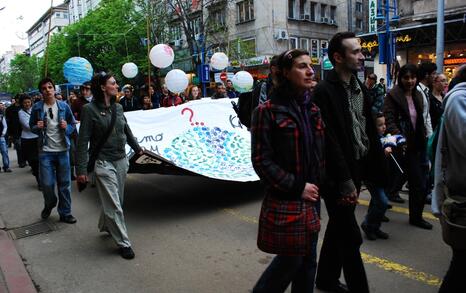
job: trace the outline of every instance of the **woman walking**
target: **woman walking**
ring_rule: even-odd
[[[319,183],[322,177],[323,167],[323,126],[318,107],[311,102],[310,90],[313,84],[314,73],[308,52],[296,48],[281,54],[278,59],[277,85],[273,90],[269,100],[257,108],[253,114],[251,131],[252,139],[252,162],[255,170],[265,185],[265,197],[263,201],[259,223],[258,246],[262,251],[277,255],[258,281],[254,288],[253,293],[268,292],[284,292],[291,282],[293,293],[313,292],[316,267],[316,250],[320,221],[318,212],[319,198]]]
[[[414,226],[425,229],[432,229],[432,225],[422,218],[423,209],[427,193],[426,190],[426,173],[423,167],[426,155],[426,129],[424,125],[423,112],[423,102],[421,93],[416,88],[416,81],[417,67],[412,64],[407,64],[402,67],[399,72],[397,85],[388,93],[385,99],[384,109],[387,125],[387,132],[393,135],[398,134],[402,134],[407,140],[404,169],[407,173],[407,177],[409,186],[409,223]]]
[[[102,206],[102,210],[98,226],[101,232],[107,232],[112,236],[119,248],[120,255],[126,259],[131,259],[135,256],[129,240],[123,213],[124,184],[128,167],[128,162],[125,151],[125,144],[128,143],[135,152],[141,154],[142,150],[133,136],[124,116],[122,106],[116,102],[114,98],[118,92],[118,86],[112,74],[101,73],[93,77],[91,87],[93,98],[92,102],[83,107],[77,147],[77,181],[81,184],[87,184],[89,173],[93,171],[95,175],[97,187]],[[89,156],[88,155],[88,144],[90,145]]]
[[[32,173],[36,179],[37,185],[39,190],[41,190],[41,186],[39,176],[38,146],[38,136],[31,131],[29,123],[31,114],[32,100],[30,96],[26,94],[21,94],[19,97],[22,108],[18,113],[20,122],[22,128],[21,137],[21,149],[22,149],[24,158],[28,163],[32,170]]]

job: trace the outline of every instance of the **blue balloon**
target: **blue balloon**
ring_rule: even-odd
[[[85,82],[91,80],[93,74],[93,70],[92,66],[89,61],[84,58],[80,57],[72,57],[65,62],[63,67],[64,75],[68,82],[75,85],[80,85]]]

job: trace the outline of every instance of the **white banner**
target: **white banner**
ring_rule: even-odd
[[[369,18],[368,20],[369,32],[377,32],[377,22],[376,18],[377,14],[377,0],[369,0]]]
[[[250,133],[239,121],[230,101],[237,101],[237,99],[226,99],[212,100],[208,97],[200,100],[193,101],[174,107],[142,111],[126,112],[125,115],[132,131],[141,146],[173,163],[177,167],[208,177],[222,180],[246,182],[259,180],[252,166],[251,160]],[[129,145],[126,152],[131,155]]]

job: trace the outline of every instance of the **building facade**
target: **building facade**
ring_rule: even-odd
[[[425,62],[436,62],[436,39],[437,17],[437,0],[415,0],[411,1],[397,1],[398,9],[399,21],[393,22],[391,31],[395,33],[396,43],[395,66],[388,70],[391,78],[396,78],[397,68],[407,63],[418,64]],[[447,0],[445,4],[444,14],[445,18],[444,45],[444,71],[448,77],[452,76],[457,66],[466,62],[466,27],[464,24],[464,20],[466,12],[466,2],[463,0]],[[387,74],[387,69],[385,65],[379,63],[379,43],[377,33],[368,33],[367,31],[361,35],[363,47],[368,50],[368,56],[374,57],[373,68],[368,68],[369,71],[373,71],[379,76],[384,78]]]
[[[11,61],[17,54],[21,54],[25,52],[26,48],[25,46],[19,45],[12,45],[10,50],[6,52],[2,56],[0,59],[0,73],[5,74],[9,72],[10,70],[10,65]]]
[[[100,4],[100,0],[67,0],[63,3],[68,6],[69,16],[69,23],[71,24],[75,23],[79,21],[86,16],[89,12],[93,10]]]
[[[39,57],[43,56],[45,51],[49,34],[53,34],[61,31],[63,27],[69,25],[68,5],[64,3],[58,6],[48,9],[31,28],[27,30],[28,39],[29,47],[29,51],[30,55],[36,55]]]
[[[233,72],[241,68],[249,71],[256,78],[261,79],[267,76],[269,63],[271,57],[289,49],[300,48],[309,51],[318,77],[322,75],[321,64],[329,41],[333,35],[339,31],[345,31],[351,27],[353,31],[359,32],[364,30],[367,26],[367,18],[364,11],[364,1],[360,0],[345,1],[335,0],[236,0],[220,0],[211,2],[203,8],[204,18],[213,20],[209,25],[210,31],[207,38],[207,55],[211,56],[216,51],[226,52],[230,59],[232,67],[227,70]],[[180,26],[176,21],[171,23],[172,37],[171,43],[178,52],[186,50],[186,39]],[[176,58],[174,66],[189,71],[194,71],[180,64],[176,64]],[[350,15],[355,21],[347,22]]]

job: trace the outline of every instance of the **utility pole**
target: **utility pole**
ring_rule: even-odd
[[[444,57],[444,0],[438,0],[437,7],[437,25],[436,48],[436,58],[437,72],[439,73],[443,73]]]

